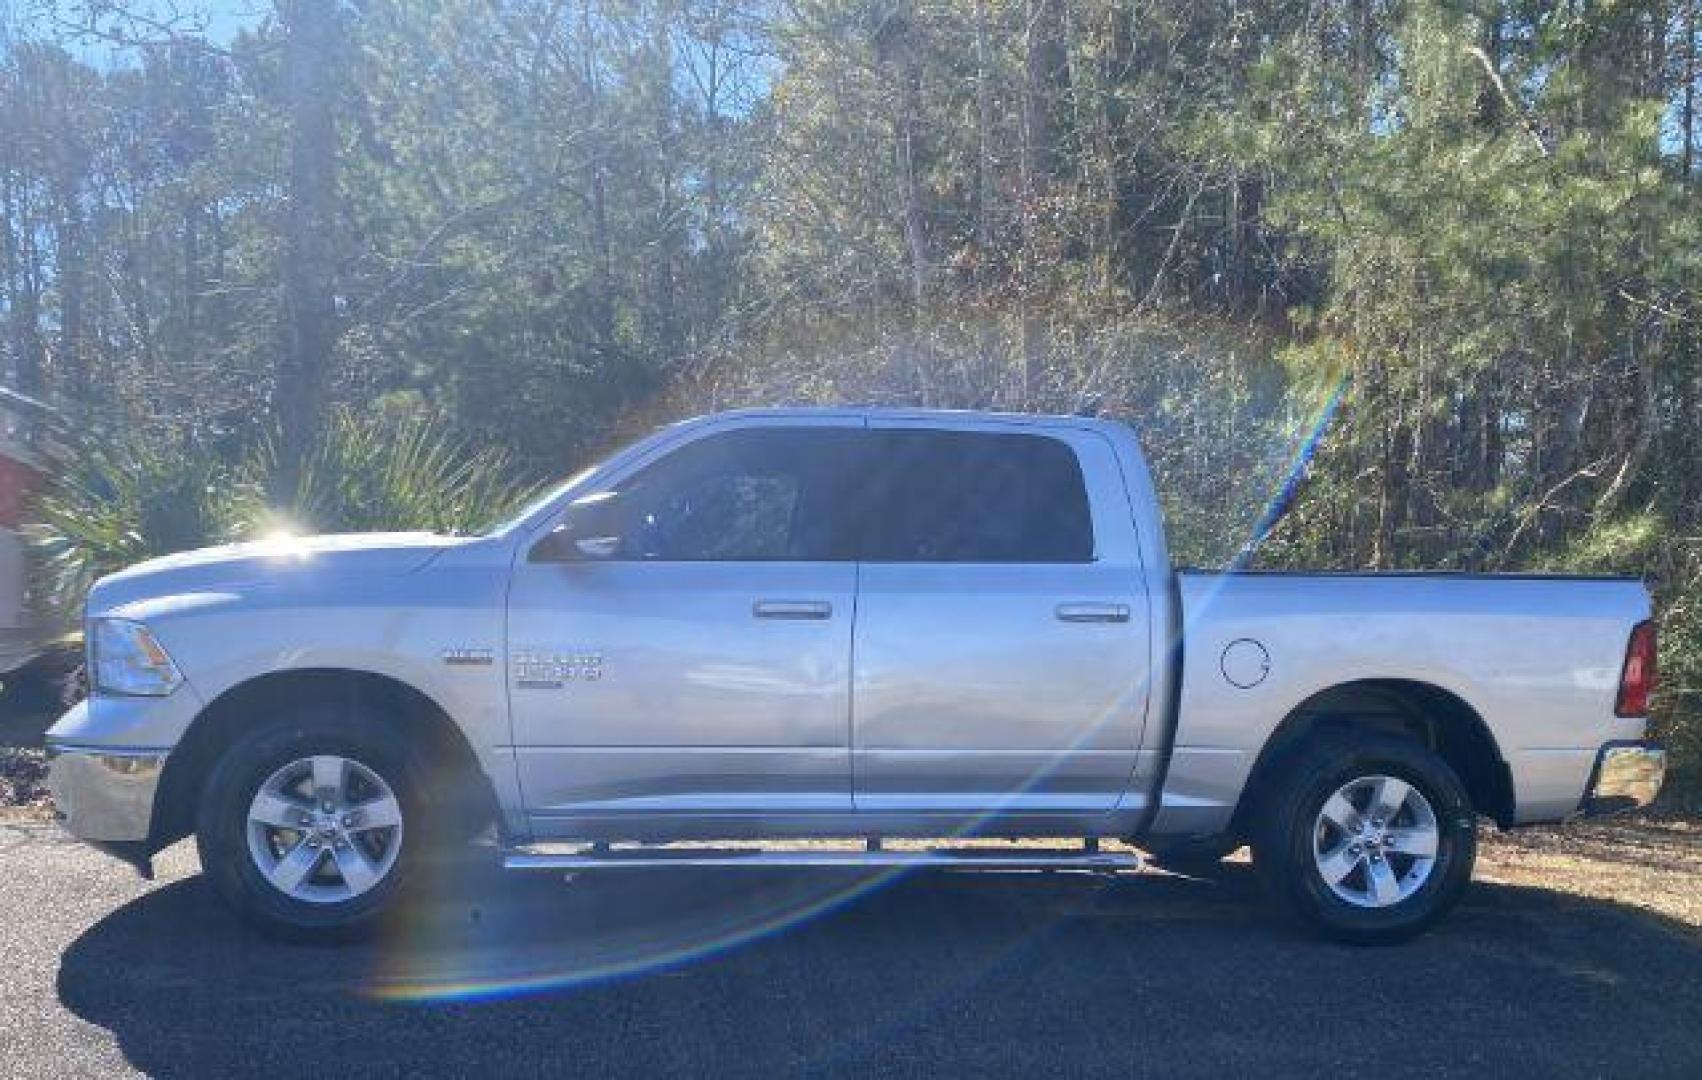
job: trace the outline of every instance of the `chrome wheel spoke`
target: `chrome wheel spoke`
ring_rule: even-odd
[[[345,883],[353,893],[358,894],[364,892],[376,884],[380,876],[378,869],[370,860],[358,844],[346,843],[332,851],[332,856]]]
[[[1385,850],[1394,853],[1425,858],[1434,858],[1438,849],[1438,835],[1435,829],[1413,827],[1388,830]]]
[[[359,805],[352,810],[353,822],[349,827],[352,832],[362,832],[374,829],[395,827],[402,823],[402,815],[400,805],[393,796],[387,795]]]
[[[1361,816],[1359,812],[1345,797],[1339,790],[1325,804],[1321,812],[1323,818],[1342,832],[1352,834],[1360,828]]]
[[[1366,876],[1371,896],[1378,906],[1385,906],[1393,903],[1401,898],[1401,885],[1399,880],[1386,859],[1367,860],[1367,872]]]
[[[1411,789],[1407,782],[1391,777],[1379,777],[1366,813],[1371,817],[1386,824],[1393,820],[1404,804]]]
[[[1326,882],[1333,885],[1338,884],[1350,875],[1355,868],[1364,860],[1362,855],[1352,852],[1344,845],[1334,851],[1321,857],[1317,865]]]
[[[284,829],[301,829],[302,817],[307,808],[304,804],[276,792],[263,790],[256,795],[248,813],[251,822]]]
[[[312,758],[312,776],[314,797],[324,803],[329,803],[332,808],[340,807],[344,801],[345,781],[345,759],[339,756],[329,755],[323,755]]]
[[[321,858],[322,850],[310,846],[304,841],[299,843],[272,867],[269,876],[272,884],[287,894],[294,894],[311,875]]]

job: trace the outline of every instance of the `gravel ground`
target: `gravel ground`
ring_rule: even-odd
[[[1660,916],[1702,941],[1702,816],[1670,811],[1641,817],[1574,823],[1563,827],[1520,830],[1488,836],[1481,850],[1476,881],[1547,889],[1559,896],[1613,902]]]
[[[674,872],[514,878],[475,871],[446,882],[379,943],[335,948],[291,947],[254,938],[209,895],[188,844],[165,853],[154,884],[39,824],[0,825],[0,1069],[0,1076],[323,1074],[857,1075],[1302,1075],[1374,1070],[1379,1075],[1702,1076],[1702,947],[1696,917],[1697,829],[1678,823],[1588,825],[1574,834],[1528,833],[1488,843],[1477,885],[1441,929],[1407,946],[1362,951],[1313,941],[1267,921],[1245,866],[1231,865],[1217,883],[1147,874],[1110,879],[1081,874],[918,873],[878,881],[835,872]]]

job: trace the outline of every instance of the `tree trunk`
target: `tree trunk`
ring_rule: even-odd
[[[992,235],[995,200],[995,165],[992,152],[994,117],[993,79],[988,31],[987,0],[975,0],[975,32],[977,135],[977,183],[976,214],[974,229],[975,253],[972,274],[980,298],[984,303],[993,248]]]
[[[915,25],[907,12],[893,24],[879,46],[892,62],[896,83],[896,100],[893,118],[894,162],[902,225],[907,254],[912,326],[910,348],[919,393],[925,405],[932,403],[932,380],[926,346],[925,308],[932,268],[918,161],[920,156],[922,95],[921,69],[911,28]]]
[[[10,294],[7,298],[12,344],[13,379],[16,388],[27,395],[37,396],[43,393],[44,351],[40,336],[39,315],[39,271],[32,239],[33,231],[24,201],[8,175],[3,198],[4,220],[0,220],[0,228],[4,228],[6,281]]]
[[[1100,290],[1109,297],[1125,277],[1127,254],[1126,238],[1131,225],[1123,175],[1126,114],[1127,110],[1116,90],[1134,67],[1134,38],[1131,16],[1121,4],[1108,5],[1105,21],[1097,115],[1098,131],[1096,136],[1101,201],[1097,258]]]
[[[1052,183],[1060,171],[1059,118],[1067,96],[1069,75],[1065,31],[1065,0],[1025,0],[1025,51],[1021,164],[1023,199],[1023,230],[1019,292],[1021,305],[1022,396],[1024,405],[1036,402],[1049,351],[1046,322],[1040,315],[1039,266],[1044,233],[1041,224]]]
[[[318,0],[279,0],[279,11],[287,31],[285,63],[290,120],[288,195],[285,225],[281,353],[277,364],[274,412],[279,434],[280,470],[278,494],[287,498],[295,494],[302,462],[317,434],[331,352],[335,342],[335,255],[337,168],[332,77],[339,43],[336,6]]]
[[[613,265],[608,206],[608,176],[609,134],[603,108],[601,81],[598,69],[598,38],[595,31],[593,6],[586,0],[581,9],[584,76],[588,102],[587,119],[591,132],[591,192],[593,275],[592,315],[600,362],[610,363],[615,355],[615,313]]]
[[[56,260],[59,270],[60,320],[59,366],[63,369],[62,385],[74,415],[81,415],[90,395],[89,359],[85,350],[85,288],[86,240],[81,208],[76,191],[72,189],[63,192],[60,223],[56,233]]]
[[[1255,297],[1260,292],[1254,266],[1259,238],[1259,227],[1263,203],[1263,182],[1259,177],[1238,174],[1233,181],[1232,216],[1230,231],[1232,250],[1230,262],[1230,287],[1231,309],[1239,315],[1255,309]]]
[[[1682,182],[1687,189],[1691,185],[1695,173],[1696,123],[1696,96],[1698,73],[1697,58],[1698,10],[1698,0],[1689,0],[1686,6],[1685,19],[1684,87],[1682,106]]]
[[[905,48],[900,55],[898,77],[898,112],[894,124],[896,166],[905,240],[910,262],[910,288],[913,307],[918,313],[925,303],[930,269],[925,214],[917,167],[919,114],[921,106],[920,70],[909,50]]]
[[[653,17],[649,78],[651,82],[653,136],[656,142],[657,194],[655,264],[651,269],[651,316],[655,343],[665,364],[677,361],[683,352],[678,307],[677,273],[681,246],[681,208],[677,205],[676,174],[680,172],[678,157],[678,130],[672,81],[674,49],[666,14],[656,13]]]
[[[1022,143],[1024,180],[1028,185],[1042,187],[1059,173],[1061,160],[1059,140],[1060,121],[1068,94],[1069,76],[1065,29],[1066,8],[1063,0],[1026,0],[1025,73],[1023,104],[1024,129]]]

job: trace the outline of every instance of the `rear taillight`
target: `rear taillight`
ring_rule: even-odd
[[[1648,715],[1649,701],[1656,679],[1656,624],[1651,620],[1641,622],[1633,628],[1628,641],[1614,714],[1620,717],[1636,717]]]

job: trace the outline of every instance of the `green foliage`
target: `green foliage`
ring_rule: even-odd
[[[537,486],[521,480],[511,459],[501,451],[468,449],[426,416],[339,411],[286,497],[273,498],[281,479],[269,441],[230,464],[231,452],[190,436],[158,443],[132,434],[110,444],[90,443],[68,457],[57,479],[35,502],[30,531],[37,569],[36,592],[48,609],[74,619],[94,579],[146,559],[223,542],[260,538],[285,529],[296,533],[419,529],[455,534],[492,525],[533,495]]]
[[[232,522],[224,515],[231,501],[242,501],[248,493],[236,491],[224,462],[203,440],[184,436],[162,445],[129,433],[108,444],[86,445],[64,462],[53,483],[36,499],[28,532],[35,554],[33,591],[46,609],[66,618],[75,618],[94,579],[151,557],[203,546],[230,537]]]
[[[1689,769],[1702,760],[1702,725],[1696,718],[1702,714],[1702,538],[1677,536],[1671,522],[1650,510],[1603,523],[1580,536],[1548,562],[1551,568],[1578,572],[1644,575],[1654,593],[1659,620],[1658,682],[1652,710],[1656,732],[1668,742],[1677,760]],[[1694,786],[1702,777],[1693,772],[1681,779]]]
[[[238,530],[249,537],[283,529],[300,534],[408,529],[457,534],[489,527],[535,494],[537,486],[518,479],[516,466],[507,454],[493,449],[472,449],[444,434],[441,424],[417,413],[394,417],[337,410],[328,421],[321,440],[303,463],[293,491],[278,492],[268,503],[262,493],[276,492],[282,476],[272,443],[267,442],[236,471],[227,512],[240,522]]]

